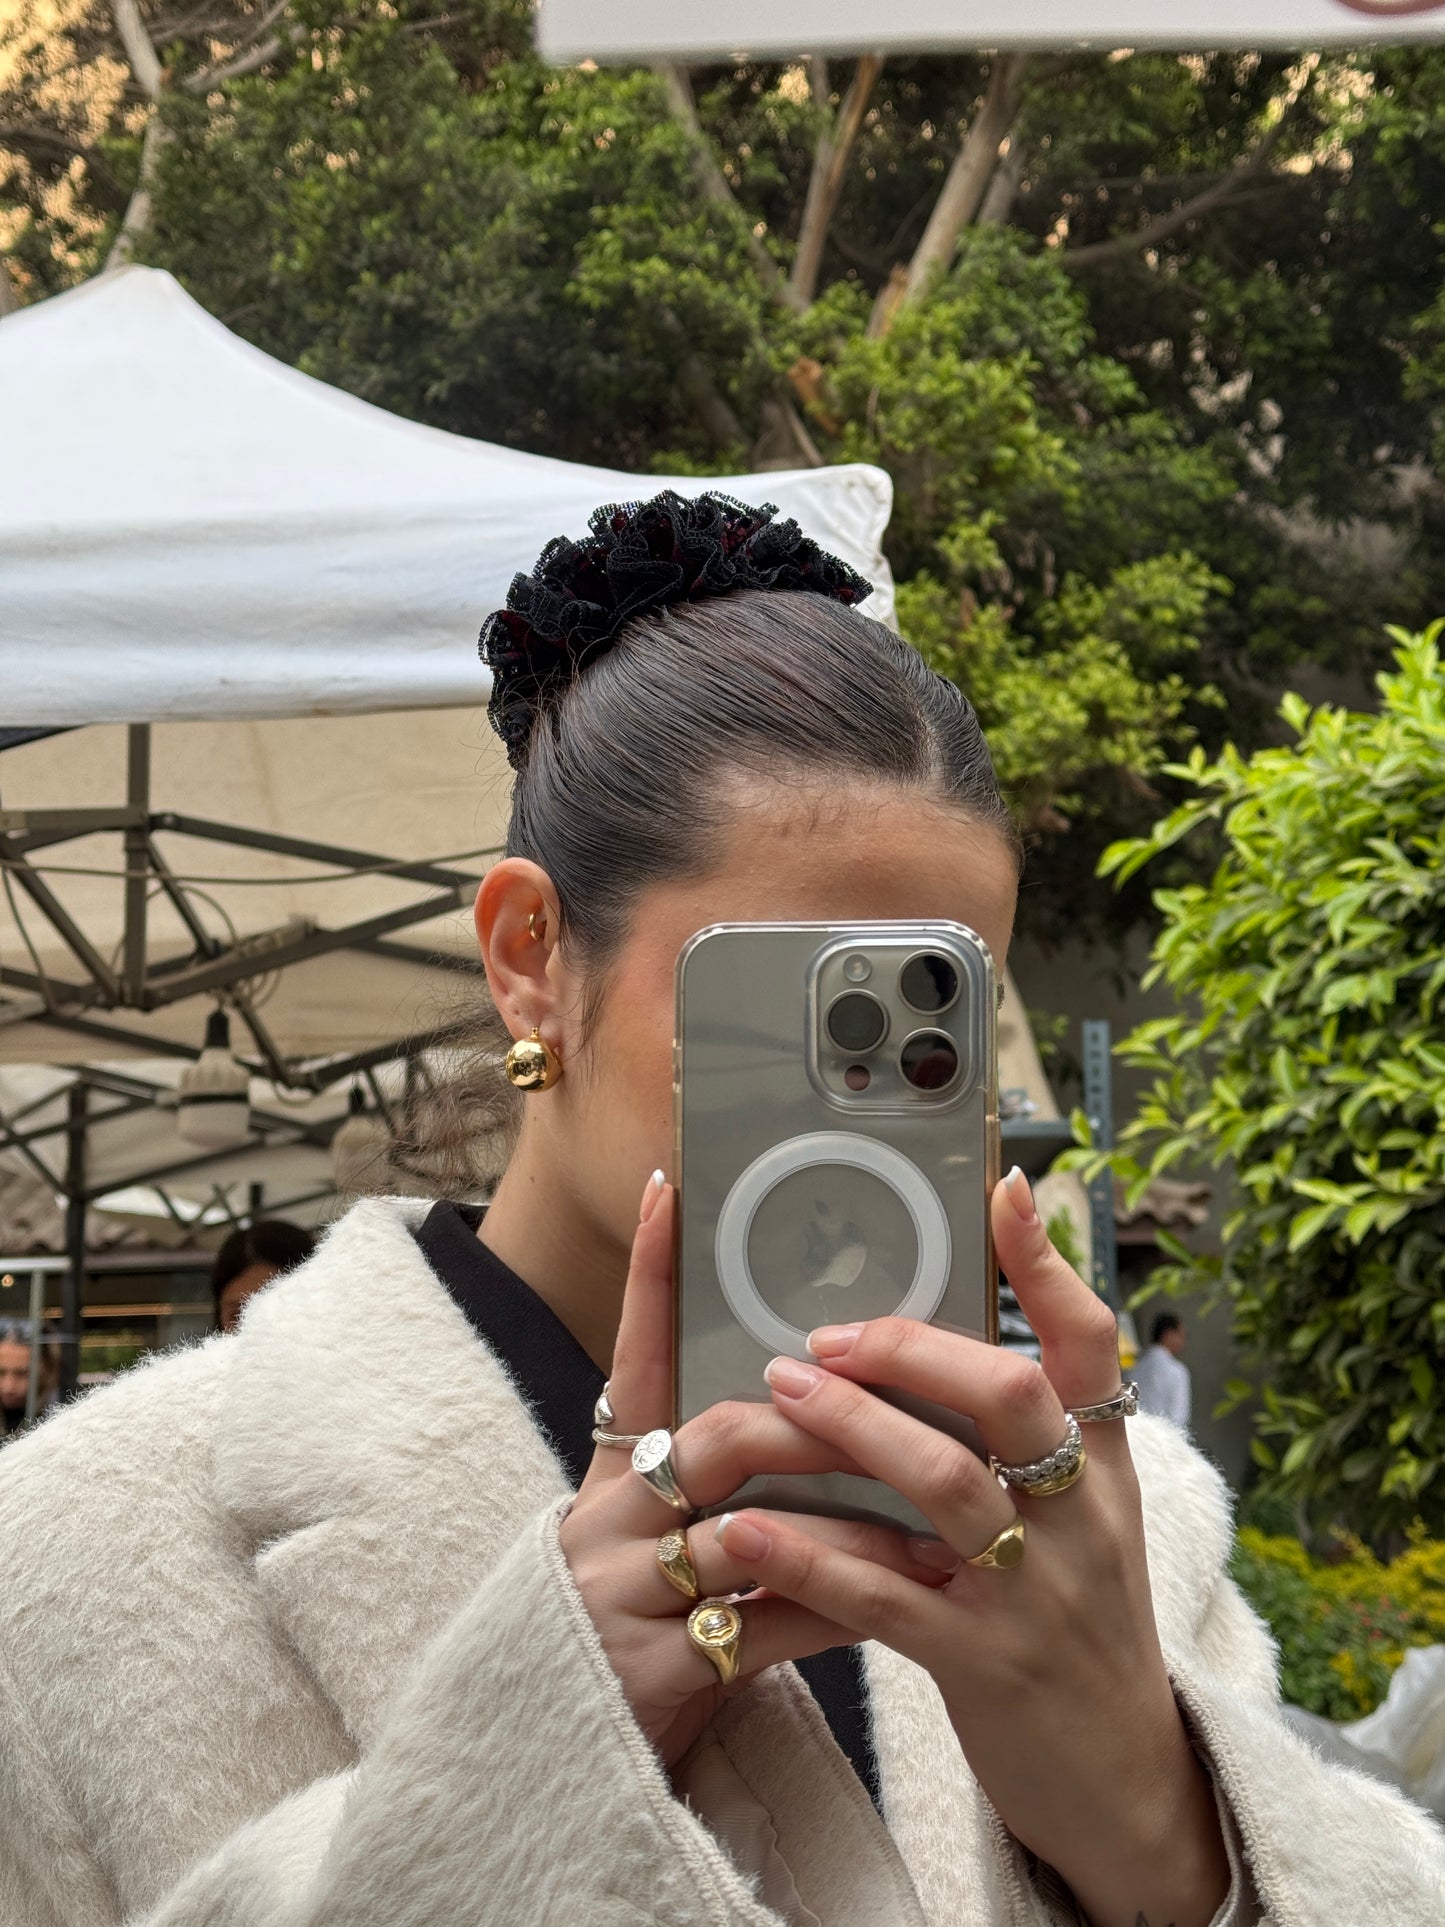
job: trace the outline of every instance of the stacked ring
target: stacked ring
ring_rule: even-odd
[[[701,1589],[684,1530],[677,1528],[663,1535],[657,1543],[656,1554],[659,1567],[669,1583],[691,1601],[696,1602],[701,1596]]]
[[[1067,1412],[1065,1438],[1055,1450],[1040,1460],[1020,1465],[1007,1465],[994,1458],[990,1458],[990,1468],[1002,1482],[1033,1497],[1050,1496],[1065,1491],[1080,1478],[1088,1462],[1079,1422],[1072,1412]]]
[[[696,1606],[687,1619],[687,1635],[691,1644],[708,1658],[716,1670],[722,1685],[730,1685],[737,1677],[740,1665],[740,1650],[743,1619],[737,1606],[718,1599],[708,1599]]]
[[[610,1400],[610,1380],[604,1386],[594,1406],[594,1425],[591,1435],[593,1442],[603,1447],[633,1449],[645,1435],[626,1435],[614,1432],[611,1428],[615,1423],[615,1413]]]
[[[690,1512],[695,1510],[678,1483],[672,1461],[672,1435],[666,1428],[658,1428],[641,1437],[634,1446],[632,1454],[632,1468],[655,1493],[676,1510]]]
[[[1023,1559],[1025,1546],[1025,1529],[1023,1519],[1016,1517],[978,1554],[965,1560],[965,1564],[975,1568],[1007,1570],[1018,1566]]]

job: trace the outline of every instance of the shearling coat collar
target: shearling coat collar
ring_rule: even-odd
[[[360,1749],[417,1652],[441,1630],[538,1510],[568,1493],[565,1473],[519,1391],[432,1274],[412,1234],[429,1206],[408,1200],[361,1203],[336,1225],[309,1266],[253,1301],[243,1322],[217,1435],[217,1488],[253,1543],[256,1578],[274,1620],[336,1706]],[[866,1661],[885,1811],[894,1840],[922,1885],[928,1917],[1006,1917],[1028,1912],[1018,1873],[955,1740],[933,1683],[914,1665],[875,1644]],[[1162,1426],[1141,1463],[1156,1604],[1165,1649],[1190,1646],[1228,1551],[1228,1520],[1213,1472]],[[768,1685],[766,1760],[837,1751],[795,1676]],[[931,1843],[941,1834],[970,1849],[949,1858],[979,1884],[965,1899],[951,1873],[944,1892],[930,1892]],[[725,1746],[745,1754],[759,1708],[753,1695],[719,1724]],[[877,1826],[867,1802],[859,1797],[858,1826]]]

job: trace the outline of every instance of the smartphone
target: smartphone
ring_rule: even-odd
[[[898,1314],[997,1343],[998,1293],[988,1203],[998,1175],[997,972],[986,943],[967,926],[942,920],[857,923],[719,924],[699,931],[677,961],[674,1075],[677,1177],[675,1383],[679,1424],[723,1399],[767,1400],[763,1368],[777,1354],[804,1358],[811,1328]],[[756,1479],[726,1502],[876,1521],[916,1531],[933,1530],[911,1504],[879,1481],[848,1474]],[[879,1394],[981,1450],[968,1418],[882,1389]]]

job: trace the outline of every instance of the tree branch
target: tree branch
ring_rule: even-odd
[[[873,54],[860,57],[852,81],[838,109],[835,121],[818,136],[796,251],[786,289],[789,305],[802,312],[815,299],[825,245],[846,177],[847,166],[882,65],[882,55]],[[826,71],[820,57],[813,56],[815,82]],[[827,98],[825,80],[823,84],[824,105]]]
[[[8,260],[4,254],[0,254],[0,319],[19,311],[21,305],[15,287]]]
[[[781,271],[759,239],[716,160],[712,146],[699,120],[690,81],[685,70],[672,63],[658,63],[654,70],[663,83],[670,111],[688,135],[693,150],[699,187],[706,198],[726,208],[743,220],[748,256],[769,296],[783,305],[788,301]]]
[[[111,11],[117,30],[135,79],[152,103],[159,100],[163,83],[163,72],[160,61],[140,14],[137,0],[111,0]]]
[[[183,84],[189,92],[201,94],[213,87],[254,72],[274,58],[287,42],[298,37],[302,29],[298,27],[285,34],[268,34],[268,30],[285,12],[291,0],[274,0],[273,4],[253,23],[250,29],[233,48],[228,58],[214,68],[206,68],[188,77]]]
[[[1278,116],[1250,150],[1208,187],[1172,209],[1128,233],[1063,251],[1059,257],[1064,268],[1075,271],[1145,252],[1204,215],[1250,196],[1251,183],[1266,169],[1294,111],[1308,89],[1319,61],[1319,55],[1310,56],[1282,101]]]
[[[976,217],[999,159],[999,149],[1017,114],[1019,85],[1028,65],[1028,55],[1017,54],[993,61],[987,93],[957,150],[923,234],[904,274],[895,273],[878,297],[866,332],[874,339],[886,333],[898,311],[918,298],[938,271],[951,259],[963,229]]]

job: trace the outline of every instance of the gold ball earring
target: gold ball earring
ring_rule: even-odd
[[[505,1074],[515,1088],[528,1093],[550,1089],[562,1075],[561,1061],[553,1049],[541,1036],[538,1028],[534,1027],[529,1038],[514,1041],[505,1059]]]

